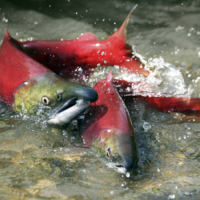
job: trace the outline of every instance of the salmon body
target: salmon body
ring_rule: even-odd
[[[0,72],[1,76],[0,83],[0,99],[14,107],[18,111],[24,114],[34,114],[40,116],[46,116],[49,123],[62,125],[68,122],[87,108],[91,104],[89,103],[97,100],[98,96],[95,90],[87,86],[79,84],[68,82],[62,79],[50,70],[28,56],[24,53],[22,48],[12,39],[7,31],[0,49]]]
[[[117,65],[125,69],[130,73],[137,73],[148,77],[149,73],[146,69],[145,71],[143,64],[139,58],[135,57],[130,46],[126,42],[126,29],[131,13],[135,9],[133,9],[117,32],[116,32],[106,40],[98,42],[96,36],[90,33],[85,33],[78,37],[77,39],[69,41],[34,41],[20,42],[16,40],[15,41],[28,55],[37,61],[47,66],[52,70],[65,78],[68,77],[73,77],[78,73],[74,71],[77,67],[81,67],[82,71],[77,74],[81,77],[89,69],[95,68],[99,66],[104,66]],[[138,83],[123,81],[125,80],[118,80],[113,83],[124,92],[119,91],[121,95],[132,95],[137,96],[143,94],[147,97],[142,97],[152,106],[164,112],[173,111],[185,111],[189,110],[194,111],[199,111],[198,98],[180,97],[174,97],[169,94],[166,96],[159,97],[147,94],[145,94],[146,91],[140,90],[140,91],[132,89],[132,85]],[[90,75],[91,73],[86,74]]]
[[[140,90],[135,90],[133,86],[134,85],[140,84],[138,83],[130,82],[123,80],[114,79],[113,82],[120,94],[124,98],[132,96],[137,96],[143,99],[151,106],[161,111],[166,112],[176,112],[193,111],[197,112],[200,111],[200,98],[189,97],[185,96],[186,97],[181,96],[177,97],[172,95],[171,97],[170,95],[164,96],[154,96],[154,94],[149,95],[144,93],[146,93],[147,92]]]
[[[87,116],[86,121],[82,122],[81,133],[84,143],[88,146],[92,146],[97,149],[100,155],[106,157],[114,163],[114,167],[121,168],[129,168],[136,167],[138,161],[137,144],[136,146],[135,136],[132,124],[129,113],[123,101],[114,87],[112,81],[112,73],[110,73],[105,80],[99,82],[93,87],[98,93],[99,98],[96,102],[91,104],[91,112]]]
[[[130,73],[137,73],[145,76],[149,76],[149,71],[145,70],[144,65],[137,56],[134,55],[130,46],[126,42],[126,28],[133,9],[117,32],[116,32],[106,40],[98,42],[96,36],[90,33],[85,33],[78,37],[77,39],[68,41],[34,41],[20,42],[15,39],[15,43],[21,47],[27,54],[35,60],[47,66],[52,70],[64,77],[73,77],[77,74],[74,70],[78,67],[81,67],[81,71],[77,76],[82,76],[88,69],[92,69],[98,66],[104,66],[117,65],[125,69]],[[123,95],[139,95],[144,94],[144,99],[152,106],[164,112],[173,111],[185,111],[189,110],[194,111],[199,111],[198,98],[194,98],[178,96],[174,97],[173,95],[167,94],[165,97],[165,94],[160,97],[153,95],[145,94],[145,90],[136,91],[130,87],[135,83],[133,82],[129,82],[122,80],[117,80],[120,82],[117,87],[125,91]],[[124,82],[123,85],[120,83]],[[86,74],[90,75],[91,73]]]
[[[132,47],[126,43],[126,27],[130,18],[131,12],[135,9],[134,7],[118,31],[116,32],[106,40],[102,41],[98,41],[95,35],[91,33],[85,33],[81,35],[75,40],[53,41],[34,41],[20,42],[15,40],[24,51],[27,54],[35,60],[41,63],[60,75],[64,77],[69,76],[74,76],[74,71],[77,67],[81,67],[83,71],[101,66],[106,66],[117,65],[131,72],[141,74],[148,76],[149,72],[144,69],[142,64],[138,58],[133,56]]]

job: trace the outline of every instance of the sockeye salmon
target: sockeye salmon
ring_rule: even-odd
[[[98,97],[97,92],[93,89],[87,86],[75,83],[65,81],[49,69],[45,67],[25,54],[23,50],[16,41],[11,38],[7,30],[6,29],[6,34],[0,49],[0,72],[1,76],[0,81],[0,99],[13,106],[15,110],[25,114],[34,114],[40,116],[45,116],[48,123],[63,125],[68,122],[89,107],[90,103],[96,101]]]
[[[15,41],[29,56],[41,63],[47,66],[58,74],[62,74],[62,76],[74,76],[74,69],[80,65],[84,71],[99,66],[103,66],[118,65],[123,68],[128,70],[131,73],[136,73],[141,74],[145,76],[149,76],[149,71],[144,69],[144,65],[136,55],[132,51],[131,47],[126,42],[126,28],[131,14],[136,6],[135,6],[129,14],[120,28],[110,37],[106,40],[102,41],[97,41],[96,36],[91,33],[85,33],[74,40],[66,41],[34,41],[20,42],[16,40]],[[160,110],[165,112],[172,111],[200,111],[199,98],[186,97],[182,97],[178,96],[176,97],[168,95],[160,97],[147,95],[146,97],[143,97],[150,105]],[[123,87],[124,89],[126,84],[130,89],[133,82],[125,83]],[[137,95],[137,91],[132,91],[136,95]],[[145,91],[141,91],[138,93],[145,93]],[[131,91],[128,93],[131,94]],[[63,74],[63,70],[65,71]],[[124,80],[117,80],[120,81]]]
[[[81,134],[84,142],[87,146],[91,146],[97,149],[98,153],[102,156],[104,156],[111,160],[114,167],[120,169],[125,169],[134,168],[137,166],[138,158],[138,154],[134,131],[133,128],[129,113],[123,101],[119,95],[113,84],[112,72],[107,75],[106,79],[98,82],[93,88],[98,92],[98,100],[91,104],[91,112],[86,116],[86,120],[82,122],[81,129]]]
[[[91,33],[85,33],[81,35],[75,40],[53,41],[30,41],[22,42],[15,40],[16,43],[22,48],[24,52],[35,60],[46,66],[58,74],[66,78],[68,76],[75,76],[74,70],[79,66],[83,69],[82,74],[89,69],[98,67],[99,66],[106,66],[117,65],[132,72],[148,76],[149,72],[144,69],[143,65],[137,57],[133,57],[132,47],[126,43],[126,28],[132,12],[133,12],[136,7],[136,5],[129,14],[124,22],[118,31],[117,31],[107,39],[103,41],[98,41],[96,36]]]

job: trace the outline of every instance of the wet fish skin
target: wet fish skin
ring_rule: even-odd
[[[93,87],[98,93],[99,98],[96,102],[91,104],[92,113],[87,115],[81,126],[81,134],[84,142],[87,146],[91,146],[95,148],[100,155],[100,156],[105,157],[112,161],[117,166],[122,166],[127,169],[132,168],[136,168],[138,160],[138,154],[134,131],[133,128],[129,113],[123,101],[114,87],[112,83],[112,73],[110,73],[105,80],[99,82]]]
[[[24,54],[23,50],[10,36],[7,30],[2,44],[0,48],[0,72],[1,76],[0,81],[0,99],[14,107],[18,111],[25,114],[32,114],[43,115],[57,109],[66,101],[72,98],[82,99],[91,102],[96,101],[98,97],[97,92],[93,89],[87,86],[75,83],[65,81],[49,69],[45,67],[25,54]]]
[[[99,66],[104,66],[117,65],[130,71],[130,72],[142,74],[145,76],[148,76],[149,72],[142,67],[141,69],[142,64],[137,57],[132,58],[132,47],[126,43],[126,28],[131,14],[135,8],[134,7],[118,31],[117,31],[107,39],[103,41],[98,41],[95,35],[91,33],[85,33],[81,35],[75,40],[53,41],[30,41],[22,42],[15,40],[16,43],[21,46],[25,53],[34,59],[43,64],[58,74],[62,74],[63,77],[74,76],[73,70],[74,71],[78,65],[84,70],[95,68]]]

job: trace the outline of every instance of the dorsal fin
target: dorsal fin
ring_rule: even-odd
[[[86,33],[84,33],[80,35],[77,39],[78,40],[82,42],[83,41],[91,41],[96,42],[97,41],[97,37],[93,34],[88,32]]]
[[[129,21],[130,19],[130,17],[133,11],[136,9],[137,5],[137,3],[132,10],[130,12],[125,20],[121,26],[111,37],[116,36],[114,37],[122,38],[124,41],[125,43],[126,39],[126,35],[127,29],[126,30]]]
[[[7,29],[5,29],[5,34],[4,41],[9,41],[10,44],[14,46],[16,46],[14,47],[20,50],[20,51],[24,51],[23,50],[22,46],[21,46],[19,41],[11,37]]]

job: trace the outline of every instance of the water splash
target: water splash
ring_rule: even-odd
[[[182,74],[181,74],[180,70],[173,65],[164,61],[165,60],[161,57],[151,58],[150,59],[146,61],[142,56],[136,53],[136,55],[141,61],[145,66],[145,69],[149,71],[150,73],[148,77],[145,77],[141,75],[135,74],[123,73],[119,74],[116,78],[125,80],[129,82],[133,82],[132,87],[133,93],[134,95],[151,96],[188,96],[189,92],[190,94],[191,88],[187,88]]]

